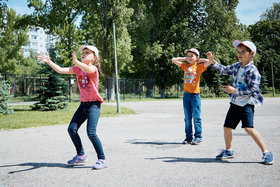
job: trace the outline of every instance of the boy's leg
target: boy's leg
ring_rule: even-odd
[[[247,134],[249,134],[253,139],[262,151],[262,152],[267,151],[267,149],[263,140],[259,132],[256,129],[255,131],[253,123],[254,117],[254,106],[252,105],[247,105],[242,109],[244,109],[242,117],[242,128],[244,128]]]
[[[195,135],[194,133],[195,138],[202,139],[202,133],[201,116],[201,103],[200,94],[193,94],[192,97],[192,101],[191,99],[192,105],[192,110],[194,125],[195,131]]]
[[[224,127],[224,137],[226,149],[232,149],[232,128]]]
[[[185,91],[183,98],[183,103],[185,119],[184,118],[185,124],[185,130],[186,138],[188,142],[191,142],[193,138],[192,125],[192,121],[191,123],[192,118],[191,105],[191,96],[190,98],[191,94],[190,93],[186,93]]]
[[[263,153],[264,152],[268,150],[267,149],[265,144],[259,132],[253,128],[245,128],[245,130],[253,139],[259,147]]]

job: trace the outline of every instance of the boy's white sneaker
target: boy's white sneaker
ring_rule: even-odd
[[[104,159],[99,159],[93,167],[92,169],[98,170],[101,169],[109,167],[108,166],[108,162]]]

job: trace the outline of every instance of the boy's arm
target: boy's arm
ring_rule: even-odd
[[[172,58],[172,62],[178,66],[179,67],[181,67],[182,61],[186,61],[187,60],[186,57],[179,57],[175,58]]]
[[[39,63],[44,63],[44,62],[48,64],[50,66],[57,72],[63,74],[74,74],[74,73],[71,67],[70,68],[68,67],[63,68],[51,61],[48,53],[45,55],[44,55],[40,53],[39,53],[37,57],[37,60],[39,60]]]
[[[234,67],[235,65],[234,64],[230,66],[225,66],[216,62],[214,59],[214,54],[210,53],[212,52],[207,52],[206,54],[208,59],[211,64],[213,64],[213,66],[212,67],[218,71],[220,73],[224,75],[232,75],[233,73],[233,69],[236,67]]]
[[[209,66],[211,63],[208,59],[204,59],[200,58],[198,61],[199,63],[203,63],[203,64],[205,68]]]
[[[77,66],[83,71],[87,73],[95,73],[97,68],[96,67],[96,66],[90,64],[90,65],[85,64],[77,60],[76,56],[76,52],[73,52],[72,55],[73,59],[73,63]]]

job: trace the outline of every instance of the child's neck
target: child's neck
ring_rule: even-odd
[[[252,60],[252,59],[248,61],[242,61],[242,68],[249,64]]]
[[[196,60],[195,62],[189,62],[191,66],[192,65],[197,65],[197,64]]]

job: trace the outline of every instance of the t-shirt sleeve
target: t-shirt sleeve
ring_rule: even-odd
[[[74,73],[77,74],[77,73],[79,69],[77,66],[73,66],[71,67]]]
[[[183,64],[182,62],[180,67],[182,71],[183,69],[183,72],[186,68],[188,64],[184,63]]]
[[[203,64],[199,64],[198,67],[198,72],[202,73],[203,72],[208,68],[203,66],[205,65]]]

